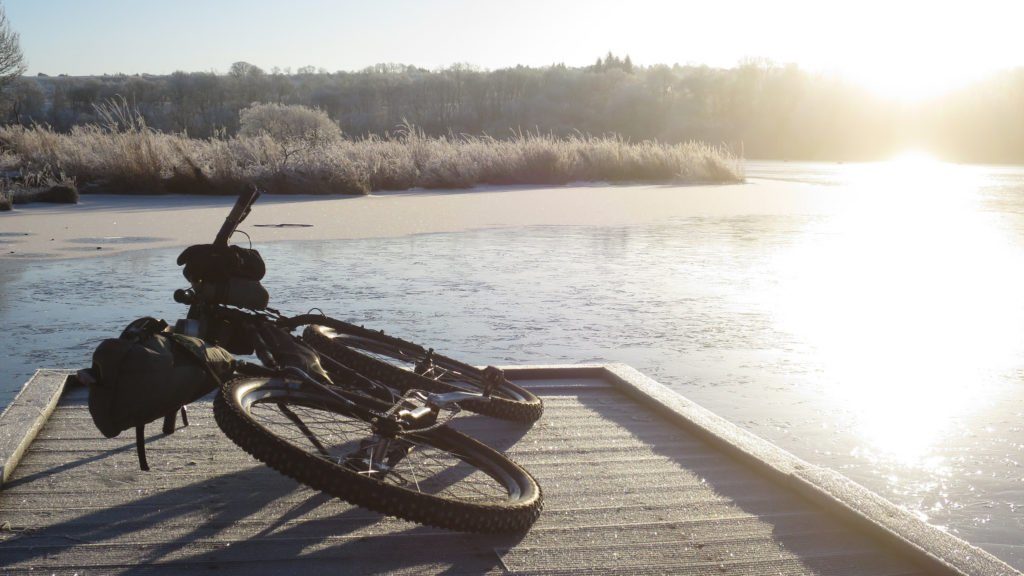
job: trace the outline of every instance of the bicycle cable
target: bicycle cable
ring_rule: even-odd
[[[248,239],[249,245],[249,249],[252,250],[252,241],[250,235],[248,234],[244,231],[236,229],[232,234],[237,233],[239,233],[243,235]]]

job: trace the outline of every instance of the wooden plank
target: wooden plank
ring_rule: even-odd
[[[346,510],[318,517],[291,518],[275,524],[269,531],[265,520],[250,518],[234,519],[218,518],[213,514],[171,518],[156,525],[145,521],[127,520],[106,524],[64,524],[59,532],[26,533],[5,543],[3,549],[5,557],[26,557],[76,544],[101,545],[107,542],[120,542],[130,546],[138,545],[155,546],[162,542],[200,540],[225,543],[246,540],[276,541],[317,540],[336,543],[357,541],[370,537],[387,539],[396,544],[409,540],[431,539],[442,542],[451,541],[454,535],[450,532],[393,521],[383,521],[379,516],[351,514]],[[834,551],[842,544],[842,551],[874,549],[874,543],[862,537],[851,537],[847,530],[839,528],[822,530],[820,520],[807,515],[803,522],[792,522],[780,533],[773,525],[751,517],[722,519],[711,522],[647,522],[632,524],[616,522],[580,527],[540,525],[516,541],[516,548],[546,551],[566,547],[559,542],[576,541],[578,547],[624,547],[647,543],[681,543],[681,548],[704,550],[714,547],[736,551],[739,546],[769,547],[780,535],[800,540],[804,550]],[[494,540],[508,541],[508,537],[489,537]]]
[[[991,564],[953,565],[944,557],[963,552],[944,539],[919,545],[927,551],[910,549],[911,542],[878,536],[870,517],[894,513],[881,498],[843,501],[859,495],[843,477],[814,468],[621,366],[506,368],[507,376],[534,389],[545,399],[545,417],[531,428],[473,416],[457,418],[456,426],[510,454],[535,474],[545,491],[545,512],[527,535],[472,537],[387,518],[322,495],[270,470],[236,448],[215,426],[207,399],[197,404],[191,428],[166,437],[153,432],[148,449],[154,472],[138,471],[132,438],[105,439],[96,433],[88,416],[84,390],[71,388],[0,496],[0,514],[9,529],[0,530],[0,555],[4,573],[64,572],[73,567],[88,573],[173,573],[215,570],[225,573],[265,574],[359,572],[430,573],[497,573],[511,569],[524,574],[598,573],[765,574],[1015,574],[993,571]],[[863,511],[863,526],[852,521],[850,510]]]
[[[819,468],[744,430],[665,387],[627,365],[616,364],[605,367],[610,380],[631,396],[671,418],[680,426],[724,450],[778,483],[796,491],[851,523],[885,541],[895,550],[901,550],[937,574],[1001,576],[1021,573],[985,551],[927,524],[915,516],[835,472]]]
[[[153,542],[122,540],[115,543],[83,543],[71,538],[47,544],[27,537],[25,544],[4,546],[13,567],[23,563],[44,570],[95,562],[127,564],[141,557],[157,559],[163,562],[181,562],[203,557],[233,562],[272,561],[298,554],[345,560],[356,547],[362,556],[386,562],[392,554],[399,554],[407,560],[418,557],[421,562],[436,559],[440,549],[458,549],[454,534],[421,530],[410,525],[400,525],[395,533],[380,533],[355,537],[324,534],[292,535],[286,532],[275,535],[232,540],[190,532]],[[594,534],[593,545],[560,546],[553,539],[540,547],[516,542],[512,554],[526,561],[518,563],[528,570],[557,568],[571,563],[581,569],[596,568],[612,562],[674,565],[735,562],[745,559],[801,560],[866,555],[876,552],[873,543],[849,538],[846,532],[810,532],[795,534],[803,545],[799,549],[783,549],[769,536],[706,540],[695,540],[672,534],[634,534],[635,538],[616,540],[614,531]],[[494,544],[508,545],[511,539],[482,536],[465,536],[459,539],[464,549],[490,549]],[[903,571],[914,571],[911,564],[887,562]]]
[[[69,373],[65,371],[51,370],[38,370],[35,374],[24,386],[9,406],[0,415],[0,489],[9,480],[24,454],[46,422],[56,406],[62,392]]]

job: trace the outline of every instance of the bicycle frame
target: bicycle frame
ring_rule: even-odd
[[[383,433],[396,435],[411,431],[422,432],[424,423],[429,427],[436,427],[439,412],[449,410],[453,415],[458,411],[457,403],[468,399],[481,398],[482,394],[460,391],[440,393],[413,392],[399,397],[391,389],[327,356],[317,354],[318,359],[333,373],[346,379],[344,384],[310,374],[300,366],[279,363],[280,352],[259,336],[261,324],[277,327],[304,323],[315,318],[311,315],[287,317],[272,309],[257,311],[236,308],[220,304],[206,304],[196,300],[196,295],[189,290],[176,292],[176,301],[190,304],[188,318],[200,321],[200,338],[209,339],[203,328],[215,324],[217,320],[225,318],[240,326],[254,337],[255,356],[260,359],[262,366],[240,361],[239,371],[286,377],[318,389],[339,402],[354,414],[369,421],[376,421]],[[410,409],[402,408],[414,399],[421,401],[424,405]]]
[[[488,398],[489,394],[460,391],[441,393],[429,393],[413,390],[400,397],[388,387],[329,357],[308,349],[336,375],[345,379],[343,384],[332,381],[326,374],[310,374],[303,367],[280,362],[283,353],[260,336],[261,328],[271,327],[290,332],[292,327],[314,323],[322,317],[311,313],[288,318],[275,309],[251,310],[202,301],[193,289],[174,291],[174,301],[190,305],[187,319],[198,321],[197,336],[216,344],[215,335],[208,333],[212,326],[220,325],[222,319],[239,326],[253,341],[253,348],[263,367],[241,361],[239,371],[261,371],[265,374],[288,378],[304,385],[316,388],[359,417],[371,422],[382,434],[393,437],[410,432],[422,432],[447,422],[459,409],[457,403],[469,399]],[[254,202],[262,194],[253,186],[239,197],[214,240],[213,246],[227,248],[230,237],[249,213]],[[412,352],[429,358],[431,352],[417,347]],[[451,410],[451,415],[439,423],[438,413]],[[423,403],[419,407],[414,400]]]

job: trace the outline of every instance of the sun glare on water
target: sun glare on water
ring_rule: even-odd
[[[997,263],[1021,260],[1022,254],[1006,254],[1018,250],[992,212],[985,212],[968,168],[941,163],[920,152],[910,152],[891,161],[860,167],[839,215],[823,220],[805,236],[805,240],[779,256],[780,288],[776,305],[777,324],[812,347],[821,364],[820,392],[848,414],[869,451],[913,466],[932,467],[939,465],[929,458],[931,451],[954,426],[999,395],[999,376],[1010,368],[1024,341],[1024,312],[1019,295],[1024,292],[1022,272]]]

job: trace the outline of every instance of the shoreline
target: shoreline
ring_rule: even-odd
[[[294,240],[340,240],[537,225],[623,225],[651,223],[679,217],[797,214],[813,214],[834,211],[833,194],[823,194],[819,186],[753,179],[741,184],[669,185],[632,185],[578,184],[556,187],[519,186],[481,187],[465,190],[416,190],[376,193],[364,196],[263,195],[242,227],[259,243]],[[162,195],[156,196],[85,194],[78,205],[30,204],[0,215],[0,261],[47,261],[107,255],[142,249],[178,247],[211,241],[235,199],[229,196]]]

